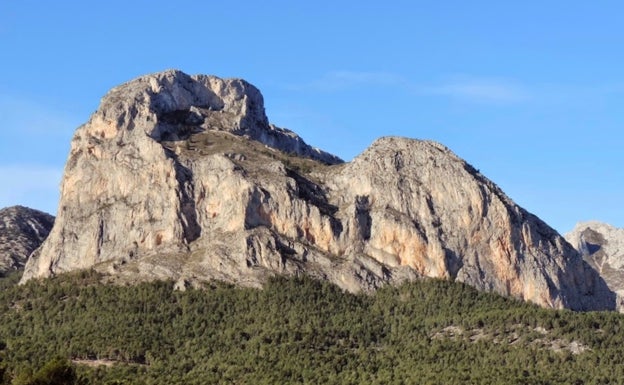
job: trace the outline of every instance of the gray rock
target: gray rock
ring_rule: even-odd
[[[0,274],[4,274],[11,271],[18,270],[23,268],[29,255],[38,248],[48,235],[54,223],[54,217],[46,213],[21,206],[14,206],[0,209]]]
[[[60,208],[51,236],[27,263],[23,280],[91,267],[109,273],[112,281],[132,282],[161,278],[174,279],[179,290],[202,281],[215,279],[259,288],[269,276],[306,274],[330,281],[349,291],[371,291],[381,286],[426,277],[455,280],[548,307],[580,309],[613,309],[615,298],[598,275],[562,237],[536,217],[514,204],[499,188],[441,144],[395,137],[381,139],[347,165],[331,155],[310,148],[295,134],[268,124],[258,90],[242,80],[223,80],[209,76],[189,76],[173,70],[140,78],[110,91],[93,117],[76,131],[63,178]]]
[[[579,222],[573,230],[564,236],[582,255],[585,260],[600,273],[611,290],[617,293],[618,297],[618,307],[622,310],[624,299],[624,229],[614,227],[608,224],[595,221]]]
[[[190,76],[175,69],[141,77],[114,88],[104,97],[100,107],[91,120],[92,123],[107,122],[116,127],[103,128],[100,134],[106,137],[120,130],[132,131],[136,128],[142,131],[156,141],[187,139],[191,134],[207,130],[220,130],[250,138],[282,151],[317,160],[329,164],[343,163],[340,158],[307,145],[299,136],[287,129],[277,127],[269,123],[265,114],[263,97],[257,88],[242,79],[223,79],[213,76],[202,75]]]

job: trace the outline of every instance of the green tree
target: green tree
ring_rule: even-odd
[[[59,357],[51,360],[29,378],[19,378],[13,383],[16,385],[72,385],[76,383],[77,379],[75,368],[73,366],[68,360]]]

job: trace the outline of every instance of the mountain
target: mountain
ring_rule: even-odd
[[[110,90],[88,122],[76,130],[65,169],[57,221],[47,241],[28,261],[22,281],[90,267],[109,274],[109,280],[127,282],[165,278],[176,280],[178,288],[213,279],[259,288],[271,275],[309,275],[330,281],[351,292],[374,290],[383,285],[429,277],[461,281],[482,290],[493,291],[548,307],[586,310],[615,308],[615,297],[602,279],[557,232],[510,200],[496,185],[440,143],[395,137],[380,138],[350,163],[310,146],[291,131],[268,124],[260,92],[246,81],[201,75],[189,76],[177,70],[144,76]]]
[[[624,295],[624,229],[615,227],[608,224],[595,221],[578,223],[572,231],[564,236],[600,274],[604,279],[611,290],[615,292],[620,296]]]
[[[36,210],[20,206],[14,206],[0,209],[0,274],[23,268],[29,255],[38,248],[48,235],[54,223],[54,217],[46,213]]]

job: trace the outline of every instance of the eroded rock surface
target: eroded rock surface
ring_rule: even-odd
[[[10,271],[22,269],[31,253],[41,245],[48,235],[54,223],[54,217],[46,213],[21,206],[14,206],[0,209],[0,275]]]
[[[43,247],[30,259],[23,280],[90,267],[110,273],[111,280],[134,281],[158,278],[174,278],[179,288],[212,278],[249,286],[261,286],[267,276],[307,274],[329,280],[350,291],[370,291],[384,284],[401,282],[425,276],[456,280],[549,307],[581,309],[611,309],[615,299],[600,277],[560,235],[534,216],[514,204],[500,189],[439,143],[402,138],[382,138],[350,163],[308,146],[295,134],[269,125],[258,90],[242,80],[224,80],[210,76],[189,76],[175,70],[140,78],[109,91],[91,120],[76,131],[65,171],[57,223]]]

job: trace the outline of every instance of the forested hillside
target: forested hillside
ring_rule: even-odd
[[[274,279],[262,290],[240,288],[219,284],[201,290],[173,291],[173,282],[158,282],[127,286],[101,285],[96,273],[85,272],[18,286],[16,275],[0,279],[0,376],[2,384],[47,384],[68,383],[105,384],[289,384],[612,384],[624,379],[624,317],[615,313],[580,313],[547,310],[491,294],[481,293],[465,285],[443,281],[430,280],[385,288],[370,296],[349,294],[330,284],[309,279]]]

